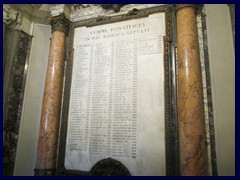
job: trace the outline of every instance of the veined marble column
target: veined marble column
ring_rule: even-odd
[[[203,98],[203,93],[201,73],[200,59],[198,41],[196,17],[195,12],[195,8],[193,5],[185,4],[177,5],[176,15],[177,19],[177,41],[178,57],[177,61],[178,67],[178,107],[179,129],[179,146],[180,150],[179,154],[180,158],[180,175],[187,176],[193,176],[208,175],[208,167],[205,129],[204,105]]]
[[[54,175],[55,173],[57,154],[58,138],[60,117],[62,96],[63,80],[65,59],[65,55],[66,37],[69,23],[63,14],[56,17],[49,18],[49,21],[52,26],[52,35],[50,47],[48,66],[45,83],[45,87],[43,101],[40,127],[38,147],[37,161],[36,164],[35,175]]]

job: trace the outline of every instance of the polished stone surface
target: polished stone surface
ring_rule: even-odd
[[[54,175],[55,173],[57,158],[58,142],[59,128],[61,107],[62,97],[63,81],[65,61],[66,39],[66,35],[68,31],[69,22],[63,14],[55,17],[48,18],[48,20],[51,25],[52,31],[52,35],[49,54],[47,72],[46,76],[44,94],[42,108],[40,127],[39,133],[38,148],[37,159],[35,171],[35,175],[39,176],[42,175]]]
[[[195,11],[193,7],[185,6],[187,7],[182,6],[176,13],[177,17],[177,29],[178,51],[178,107],[179,129],[180,162],[180,175],[208,175],[208,170],[207,153],[206,144],[205,123],[204,112],[203,93],[202,86],[201,67],[200,62],[198,41]]]
[[[59,31],[53,31],[52,34],[47,72],[45,84],[44,96],[43,100],[41,120],[39,137],[38,150],[36,169],[55,169],[57,152],[58,138],[58,133],[60,117],[61,106],[62,96],[62,89],[64,69],[65,55],[66,33]]]

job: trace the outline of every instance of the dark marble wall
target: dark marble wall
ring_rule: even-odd
[[[4,166],[3,170],[5,175],[13,175],[14,165],[15,161],[18,138],[21,116],[23,100],[25,84],[26,76],[26,72],[25,67],[28,63],[28,57],[30,49],[31,40],[31,36],[30,36],[22,31],[5,28],[4,45],[4,135],[4,139],[3,143],[4,149]]]

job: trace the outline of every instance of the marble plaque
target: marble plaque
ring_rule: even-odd
[[[75,28],[73,46],[74,50],[72,80],[69,111],[67,137],[65,159],[65,168],[69,170],[90,171],[94,164],[103,159],[110,158],[117,160],[124,164],[132,175],[165,175],[165,134],[164,79],[163,42],[163,36],[165,36],[165,13],[156,13],[143,18],[90,27],[81,27]]]

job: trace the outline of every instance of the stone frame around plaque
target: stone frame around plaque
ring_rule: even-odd
[[[128,13],[123,15],[119,15],[110,17],[99,17],[92,19],[78,22],[74,22],[70,24],[69,40],[67,45],[68,49],[66,70],[65,74],[65,78],[64,95],[62,109],[61,122],[61,126],[59,136],[58,160],[56,172],[56,175],[79,176],[89,176],[91,172],[85,171],[78,171],[66,169],[64,166],[67,132],[69,107],[70,99],[71,85],[73,62],[73,57],[74,53],[73,48],[74,33],[74,29],[78,27],[84,26],[88,27],[102,25],[117,22],[130,20],[134,19],[147,17],[148,15],[156,13],[165,13],[166,36],[164,38],[164,81],[164,89],[165,97],[164,95],[165,103],[165,125],[166,153],[166,175],[176,175],[178,167],[178,163],[176,158],[174,154],[178,152],[178,147],[175,142],[177,142],[176,137],[178,137],[177,132],[173,131],[176,121],[173,117],[171,113],[172,106],[177,103],[172,103],[173,99],[172,96],[172,92],[176,91],[172,86],[173,82],[172,78],[171,65],[172,56],[171,49],[171,43],[173,42],[172,35],[172,24],[173,5],[165,5],[163,6],[157,7],[140,10],[134,9]]]

